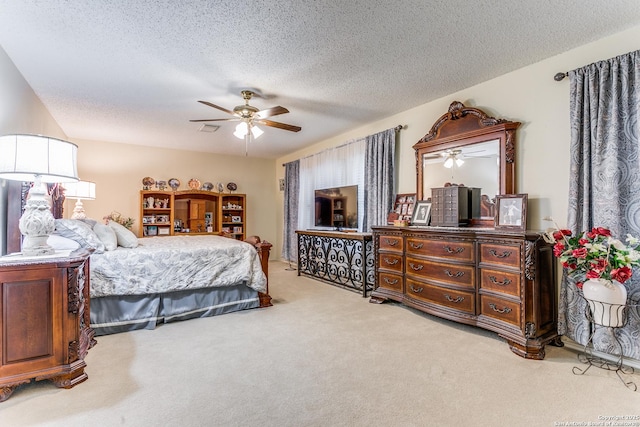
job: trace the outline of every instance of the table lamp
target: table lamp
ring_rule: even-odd
[[[66,198],[76,199],[75,205],[71,219],[85,219],[86,217],[85,211],[83,205],[82,200],[94,200],[96,197],[96,188],[95,183],[86,181],[78,181],[76,182],[70,182],[63,185],[65,191],[64,193]]]
[[[78,181],[77,170],[77,146],[72,143],[58,139],[39,135],[18,134],[0,136],[0,178],[19,181],[30,181],[34,183],[27,197],[27,202],[22,216],[19,221],[19,229],[24,237],[22,245],[22,255],[27,256],[37,256],[54,254],[55,250],[47,244],[48,237],[54,230],[54,218],[50,209],[49,198],[46,187],[43,183],[73,182]]]

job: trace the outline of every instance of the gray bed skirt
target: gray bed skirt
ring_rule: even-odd
[[[203,317],[207,317],[247,309],[260,307],[258,292],[242,284],[237,286],[218,288],[209,288],[174,292],[163,294],[145,295],[112,296],[91,298],[90,303],[91,326],[97,336],[142,329],[154,329],[158,324]]]

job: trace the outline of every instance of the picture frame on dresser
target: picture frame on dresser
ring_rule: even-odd
[[[430,221],[431,211],[431,202],[422,200],[423,201],[417,201],[414,208],[413,213],[411,224],[414,225],[428,226]]]
[[[505,230],[522,231],[526,230],[526,225],[528,198],[528,194],[522,193],[524,194],[510,194],[496,195],[496,205],[495,228]]]

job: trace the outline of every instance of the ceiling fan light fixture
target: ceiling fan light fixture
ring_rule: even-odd
[[[443,165],[446,168],[451,168],[453,165],[454,161],[452,157],[450,156],[448,157],[447,157]]]
[[[464,164],[464,160],[463,160],[460,158],[456,158],[455,162],[458,167],[460,167]]]
[[[232,134],[236,137],[240,139],[244,139],[248,132],[248,126],[246,122],[242,121],[237,125],[234,133]]]
[[[251,132],[253,136],[254,139],[256,139],[260,137],[264,132],[264,131],[257,126],[253,125],[251,127]]]

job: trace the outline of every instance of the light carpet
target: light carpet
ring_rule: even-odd
[[[548,346],[545,361],[526,360],[514,355],[496,334],[442,320],[393,303],[375,305],[359,294],[289,272],[283,262],[270,262],[270,290],[275,306],[163,325],[153,329],[100,337],[86,358],[89,379],[70,390],[59,389],[46,380],[19,387],[8,401],[0,404],[0,426],[434,426],[523,426],[604,425],[614,417],[630,417],[617,425],[640,426],[640,392],[629,391],[613,373],[593,367],[584,375],[573,375],[572,368],[580,365],[575,351]],[[640,373],[629,377],[640,386]]]

